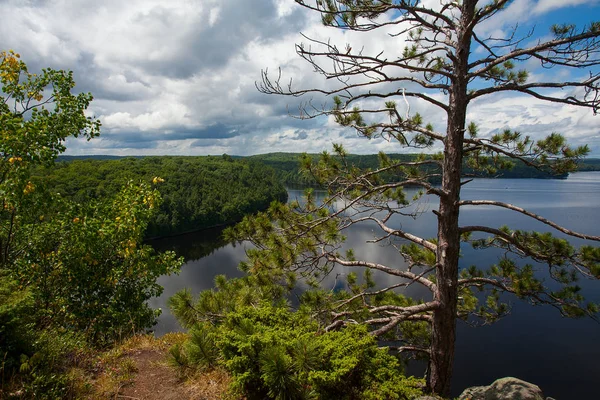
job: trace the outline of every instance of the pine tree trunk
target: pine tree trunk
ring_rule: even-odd
[[[428,383],[429,389],[436,394],[446,396],[450,394],[455,346],[458,291],[458,265],[460,249],[460,238],[458,220],[461,183],[462,152],[468,100],[467,95],[467,84],[468,60],[471,42],[471,33],[468,28],[475,13],[475,0],[464,0],[462,8],[461,24],[458,29],[454,66],[455,76],[452,81],[449,96],[449,107],[444,156],[442,187],[438,217],[438,241],[436,278],[438,288],[434,296],[441,306],[433,312]]]
[[[438,218],[438,247],[437,254],[438,266],[436,272],[437,290],[435,298],[441,306],[433,312],[433,317],[431,339],[431,350],[429,370],[429,388],[435,393],[445,396],[449,395],[454,354],[456,327],[458,263],[460,248],[460,238],[458,226],[459,209],[457,205],[460,198],[460,183],[462,135],[454,134],[448,136],[446,146],[442,186],[444,194],[440,199],[440,204]],[[450,122],[447,127],[457,130],[463,129]]]

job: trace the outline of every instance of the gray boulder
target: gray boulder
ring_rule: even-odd
[[[508,377],[497,380],[488,386],[481,386],[468,388],[459,396],[458,400],[544,400],[545,398],[541,390],[538,386],[516,378]]]

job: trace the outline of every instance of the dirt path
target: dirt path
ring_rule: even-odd
[[[183,382],[178,379],[176,371],[166,363],[166,355],[163,351],[159,351],[151,349],[136,350],[128,356],[136,365],[137,371],[131,383],[124,385],[117,395],[117,399],[162,400],[199,399],[202,397],[195,397],[187,390]]]
[[[169,365],[170,354],[169,349],[174,345],[180,345],[188,339],[187,334],[177,333],[171,333],[159,338],[149,335],[136,335],[98,356],[94,376],[89,382],[92,390],[82,397],[91,400],[202,400],[237,399],[236,395],[228,395],[231,379],[225,371],[218,368],[214,370],[201,372],[188,369],[184,379],[179,368]]]
[[[169,365],[169,349],[176,343],[180,344],[188,337],[182,334],[168,334],[159,339],[149,335],[140,335],[132,338],[106,355],[102,374],[104,378],[114,377],[108,384],[104,384],[105,390],[97,391],[93,399],[148,400],[207,400],[234,399],[234,396],[227,395],[230,382],[230,376],[222,370],[217,369],[200,373],[196,372],[183,379],[177,368]]]

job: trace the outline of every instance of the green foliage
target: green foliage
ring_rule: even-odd
[[[31,351],[31,344],[34,339],[31,327],[35,325],[35,311],[33,297],[31,291],[20,288],[18,283],[6,273],[0,274],[0,348],[3,352],[3,358],[0,370],[4,374],[18,369],[20,365],[20,355]]]
[[[79,332],[54,326],[40,326],[39,315],[31,290],[24,290],[9,277],[3,276],[0,280],[0,346],[3,356],[0,372],[3,378],[0,396],[7,383],[12,379],[12,387],[20,391],[22,398],[61,399],[72,398],[74,382],[66,371],[81,361],[88,348],[84,335]]]
[[[181,263],[172,252],[156,255],[150,247],[141,245],[143,231],[153,211],[150,205],[159,203],[159,193],[146,185],[129,185],[115,199],[79,205],[55,199],[42,210],[34,209],[37,222],[24,224],[14,233],[14,244],[20,248],[19,256],[14,258],[9,268],[2,269],[2,278],[0,282],[0,321],[0,346],[4,355],[3,369],[8,377],[18,371],[24,393],[44,393],[45,398],[68,398],[71,382],[66,374],[67,368],[75,360],[71,356],[90,344],[96,345],[109,343],[149,327],[156,321],[157,313],[146,304],[149,298],[160,294],[163,288],[156,284],[157,276],[177,271]],[[28,246],[19,246],[25,239]]]
[[[216,331],[212,325],[206,324],[196,324],[189,330],[190,338],[184,345],[184,353],[188,362],[192,364],[197,368],[213,368],[216,366],[219,354],[219,350],[215,347],[216,335]]]
[[[593,316],[598,311],[598,304],[586,302],[577,283],[581,275],[597,278],[600,264],[600,250],[596,247],[586,246],[576,249],[567,240],[555,237],[551,233],[531,232],[517,230],[513,231],[506,227],[501,227],[498,234],[484,239],[467,240],[477,249],[496,247],[507,249],[517,247],[521,254],[527,255],[536,261],[546,264],[552,281],[552,285],[536,277],[538,266],[530,264],[522,265],[507,257],[503,257],[486,272],[473,266],[461,271],[461,278],[468,280],[481,281],[494,279],[495,286],[485,304],[477,307],[478,300],[471,289],[465,288],[461,295],[463,299],[463,312],[471,312],[487,322],[492,322],[507,314],[509,309],[507,304],[499,301],[499,292],[503,291],[511,293],[534,304],[553,304],[564,316],[573,317]],[[507,237],[514,239],[518,246],[506,242]]]
[[[240,220],[244,215],[265,209],[273,200],[286,201],[287,194],[283,186],[278,182],[271,169],[253,161],[235,160],[228,156],[218,157],[164,157],[127,158],[114,160],[76,160],[60,163],[50,168],[36,169],[34,182],[44,181],[53,192],[83,204],[91,199],[108,198],[117,194],[122,186],[131,180],[147,182],[158,176],[165,180],[159,187],[163,200],[153,218],[149,221],[145,236],[150,237],[163,236],[226,224]]]
[[[129,184],[115,199],[89,203],[82,205],[54,202],[55,210],[47,210],[43,220],[28,229],[29,245],[14,265],[13,275],[23,286],[31,289],[34,295],[36,308],[55,324],[62,326],[70,326],[87,334],[90,339],[96,342],[109,342],[123,336],[152,325],[156,317],[156,313],[147,306],[147,300],[162,293],[162,289],[155,281],[161,275],[176,272],[181,263],[172,252],[156,255],[149,246],[141,245],[144,230],[160,201],[159,193],[147,185],[137,185]]]
[[[80,333],[69,331],[58,323],[39,306],[40,287],[30,284],[34,274],[33,260],[27,257],[40,242],[38,227],[45,224],[42,214],[52,208],[47,194],[30,181],[31,166],[51,163],[64,148],[64,141],[69,137],[85,136],[89,139],[98,135],[100,123],[84,114],[92,98],[90,94],[75,95],[70,92],[74,85],[71,72],[46,69],[39,75],[30,73],[17,52],[0,52],[0,80],[3,94],[0,98],[0,201],[0,350],[3,356],[2,370],[3,382],[18,372],[24,397],[42,398],[68,398],[69,379],[62,374],[75,351],[83,347]],[[54,278],[49,273],[47,280]],[[55,300],[49,296],[47,302]]]
[[[217,362],[233,375],[233,388],[248,399],[403,399],[413,397],[421,393],[422,381],[402,376],[399,360],[385,349],[379,348],[375,339],[368,335],[365,327],[355,326],[337,332],[324,332],[306,312],[294,312],[284,305],[275,306],[263,300],[249,306],[241,305],[215,319],[213,313],[197,313],[199,319],[203,316],[213,322],[197,322],[191,330],[191,339],[181,348],[172,350],[175,358],[188,360],[188,365],[204,368]],[[172,308],[176,316],[182,317],[187,324],[188,315],[179,308]],[[241,284],[239,280],[232,280],[229,284],[236,285]],[[194,306],[196,312],[200,311]]]
[[[0,351],[3,356],[2,376],[12,380],[26,398],[63,399],[72,396],[72,381],[66,373],[69,367],[77,364],[80,354],[91,345],[106,344],[151,326],[156,318],[156,312],[148,307],[146,300],[161,293],[162,288],[155,283],[158,276],[176,271],[182,263],[171,253],[156,255],[150,247],[141,245],[144,231],[161,201],[159,192],[148,185],[128,183],[112,197],[77,204],[45,190],[47,181],[32,178],[32,168],[50,166],[64,149],[64,141],[70,137],[84,136],[89,139],[98,135],[100,122],[84,114],[92,98],[90,94],[71,94],[74,84],[71,72],[46,69],[39,75],[29,73],[26,66],[15,52],[0,52],[0,79],[4,96],[0,98],[0,253]]]
[[[98,135],[100,123],[94,119],[86,117],[84,113],[93,97],[89,94],[74,95],[70,92],[74,85],[71,72],[44,69],[40,75],[30,73],[18,54],[12,51],[0,53],[0,81],[4,95],[0,97],[0,152],[3,156],[0,160],[0,199],[2,203],[0,210],[0,267],[5,267],[11,263],[17,248],[14,244],[15,233],[31,213],[27,210],[40,205],[41,198],[35,194],[36,187],[30,180],[30,166],[52,163],[58,154],[64,151],[64,141],[71,136],[84,136],[89,139]]]
[[[93,98],[89,93],[73,94],[71,92],[75,85],[71,71],[44,69],[40,75],[30,73],[18,54],[12,51],[7,52],[3,51],[0,55],[0,82],[5,96],[0,97],[0,151],[3,156],[1,168],[3,172],[13,173],[24,165],[52,162],[57,155],[65,150],[64,142],[67,137],[85,136],[89,139],[99,135],[100,122],[85,116],[84,112]]]
[[[581,159],[589,153],[589,149],[586,145],[575,148],[568,147],[566,140],[561,134],[553,133],[544,139],[535,142],[528,136],[523,137],[520,132],[506,129],[501,133],[494,134],[490,139],[491,143],[507,150],[515,155],[511,158],[505,157],[503,153],[497,151],[497,149],[484,147],[473,149],[466,154],[465,161],[465,174],[475,174],[475,176],[498,174],[505,177],[524,177],[528,178],[537,177],[547,178],[552,177],[564,177],[569,172],[577,170]],[[477,138],[477,127],[472,121],[467,130],[472,138]]]
[[[82,334],[63,329],[51,328],[37,331],[30,355],[22,354],[20,368],[23,394],[23,398],[60,399],[72,398],[74,382],[67,373],[68,369],[78,362],[78,361],[87,350],[87,342]]]
[[[374,399],[396,399],[409,398],[419,395],[419,380],[412,378],[407,378],[402,375],[399,361],[396,357],[389,355],[387,349],[378,347],[375,339],[367,333],[366,327],[356,325],[340,331],[330,332],[321,336],[313,346],[325,358],[324,367],[309,374],[309,381],[325,399],[347,398]],[[340,396],[341,393],[348,393],[344,396]]]

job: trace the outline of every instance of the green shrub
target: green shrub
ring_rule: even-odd
[[[86,357],[88,346],[83,334],[60,329],[46,328],[47,329],[29,330],[29,341],[26,347],[20,349],[21,353],[19,357],[19,367],[12,370],[13,374],[18,369],[18,375],[14,376],[11,383],[16,392],[21,393],[21,398],[52,399],[68,399],[76,397],[75,388],[77,384],[76,379],[68,372],[74,367],[78,366]],[[15,353],[12,358],[17,358]]]
[[[5,275],[0,271],[0,349],[2,352],[2,362],[0,369],[2,376],[7,377],[19,369],[21,354],[30,353],[32,349],[32,344],[34,338],[32,328],[35,321],[34,316],[34,302],[30,291],[26,290],[20,290],[17,282]]]
[[[248,399],[403,399],[411,398],[421,393],[422,380],[403,376],[400,361],[384,348],[379,348],[375,339],[369,335],[366,327],[358,325],[334,332],[325,332],[319,329],[319,325],[304,313],[294,312],[282,305],[276,306],[264,302],[259,305],[240,306],[234,311],[228,312],[214,327],[206,322],[197,324],[191,329],[192,337],[184,347],[183,352],[191,363],[206,367],[209,359],[216,360],[233,375],[232,389]],[[211,355],[207,357],[207,349],[212,349]]]

